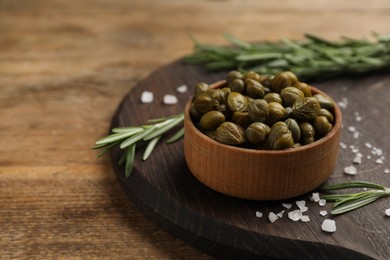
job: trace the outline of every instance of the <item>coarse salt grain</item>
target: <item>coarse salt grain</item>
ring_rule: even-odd
[[[288,214],[289,219],[293,220],[294,221],[299,221],[301,219],[302,215],[302,214],[301,210],[293,210],[295,211],[290,211]]]
[[[306,207],[306,201],[302,200],[298,201],[296,201],[296,205],[297,205],[301,212],[306,212],[308,209],[308,207]]]
[[[268,216],[268,218],[271,223],[275,222],[278,218],[278,217],[275,213],[271,212],[270,212]]]
[[[301,221],[304,222],[309,222],[310,220],[309,216],[308,215],[304,215],[301,217]]]
[[[355,132],[354,131],[353,136],[355,139],[359,138],[360,134],[359,132]]]
[[[164,96],[163,99],[163,103],[167,105],[171,105],[179,103],[178,102],[177,97],[173,95],[168,94]]]
[[[184,84],[176,88],[177,92],[182,93],[183,93],[187,92],[188,88],[187,85]]]
[[[317,202],[320,200],[320,197],[318,192],[312,193],[312,196],[310,197],[312,201]]]
[[[384,171],[384,173],[390,173],[390,169],[386,168]]]
[[[277,213],[277,216],[280,218],[282,218],[285,211],[283,209],[281,212]]]
[[[350,175],[355,175],[357,174],[357,170],[356,167],[355,167],[352,165],[344,168],[344,173]]]
[[[382,159],[378,159],[374,162],[377,164],[383,164],[383,160]]]
[[[320,211],[320,215],[323,216],[325,216],[329,213],[325,210],[321,210],[323,211]]]
[[[147,104],[145,103],[149,103],[153,102],[154,98],[154,94],[152,92],[148,91],[143,91],[141,95],[141,102]]]
[[[326,232],[335,232],[336,230],[336,222],[334,220],[326,219],[325,219],[322,224],[321,227],[322,230]]]
[[[365,142],[364,146],[365,144],[365,148],[366,147],[370,149],[372,148],[372,144],[368,142]]]
[[[353,158],[353,163],[357,164],[361,164],[362,162],[363,155],[361,153],[357,153],[354,159]]]
[[[340,146],[342,149],[346,149],[347,147],[347,145],[345,143],[341,142],[340,141]]]
[[[319,202],[318,202],[320,206],[325,206],[326,204],[326,200],[324,199],[320,199]]]
[[[345,108],[343,109],[347,108],[348,104],[348,102],[347,98],[344,97],[339,103],[338,101],[338,104],[340,108]]]
[[[348,129],[349,132],[355,132],[356,131],[356,127],[352,126],[349,126]]]
[[[257,218],[261,218],[263,215],[263,213],[259,211],[257,211],[256,210],[255,215]]]
[[[290,209],[292,206],[292,204],[288,203],[282,203],[282,206],[286,208],[286,209]]]
[[[385,210],[385,215],[390,217],[390,208],[388,209]]]

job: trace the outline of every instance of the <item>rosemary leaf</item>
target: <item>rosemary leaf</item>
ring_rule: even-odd
[[[120,148],[123,149],[141,140],[146,136],[153,132],[156,128],[156,126],[150,126],[152,127],[148,127],[147,130],[144,131],[139,133],[134,136],[132,136],[120,144]]]
[[[116,127],[118,128],[113,128],[111,131],[114,133],[120,133],[132,131],[141,131],[144,129],[141,127]]]
[[[166,132],[176,126],[176,125],[184,120],[184,114],[180,114],[177,118],[170,119],[163,123],[160,123],[165,125],[159,126],[159,129],[158,129],[149,135],[145,136],[144,141],[147,141],[152,139]]]
[[[177,131],[174,135],[167,140],[166,143],[171,144],[169,143],[173,143],[177,141],[183,137],[184,135],[184,127],[181,128],[181,129]]]
[[[160,140],[161,136],[159,136],[155,137],[156,138],[150,140],[145,150],[143,155],[143,159],[144,161],[148,159],[158,142]]]
[[[103,138],[96,141],[96,145],[108,144],[109,143],[120,140],[133,135],[142,131],[142,127],[141,129],[132,129],[128,131],[124,132],[115,133]]]
[[[385,186],[378,184],[370,182],[364,181],[350,181],[352,182],[347,182],[332,184],[326,184],[321,186],[320,189],[322,191],[327,191],[344,189],[351,188],[369,188],[374,189],[385,190],[386,188]]]
[[[126,160],[125,167],[125,177],[128,178],[131,176],[133,170],[136,147],[136,145],[134,142],[132,145],[128,146],[127,151],[126,157],[125,162]]]
[[[369,197],[361,200],[353,201],[351,202],[335,208],[331,211],[332,216],[333,215],[338,215],[354,210],[369,204],[370,203],[375,201],[381,197],[379,196],[372,196],[374,197]]]

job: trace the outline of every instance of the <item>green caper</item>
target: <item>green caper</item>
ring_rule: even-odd
[[[241,72],[237,71],[232,71],[228,72],[226,79],[227,81],[228,86],[230,83],[231,82],[236,79],[243,79],[243,74]]]
[[[227,104],[228,108],[233,112],[237,111],[244,112],[248,110],[248,102],[247,98],[240,93],[236,92],[232,92],[228,95]]]
[[[255,145],[259,145],[263,143],[266,139],[268,136],[270,129],[266,124],[258,122],[255,122],[248,126],[245,131],[247,140],[251,143]]]
[[[250,79],[254,80],[258,82],[260,82],[261,81],[263,77],[259,74],[253,71],[251,71],[247,72],[244,76],[244,78],[245,80]]]
[[[333,126],[332,125],[325,116],[318,116],[314,121],[313,125],[316,133],[318,137],[322,137],[329,133],[331,130]]]
[[[301,131],[301,139],[303,144],[306,144],[314,142],[315,133],[315,129],[314,128],[310,123],[306,122],[302,122],[298,124],[300,125],[299,126]]]
[[[305,97],[310,97],[312,96],[311,87],[307,84],[303,82],[298,82],[293,86],[295,87],[302,91],[303,92]]]
[[[207,93],[217,104],[220,103],[226,103],[226,98],[225,93],[222,89],[218,89],[208,88],[205,93]]]
[[[285,122],[292,134],[293,138],[295,142],[299,142],[299,141],[301,138],[301,133],[299,125],[295,119],[289,118],[285,121]]]
[[[264,77],[263,78],[261,81],[262,85],[266,88],[267,88],[271,89],[272,87],[272,82],[274,78],[274,76],[272,75],[268,75]]]
[[[295,85],[298,81],[297,76],[293,73],[289,71],[285,71],[278,74],[273,78],[271,88],[274,92],[279,93],[281,92],[281,90],[287,87]]]
[[[289,130],[287,125],[283,122],[279,121],[274,124],[271,128],[269,134],[268,143],[271,149],[275,150],[279,150],[289,148],[293,146],[294,144],[294,140],[292,136],[291,131]]]
[[[261,99],[253,99],[255,100],[251,100],[248,105],[248,110],[249,116],[253,122],[264,122],[267,118],[269,114],[269,104],[265,101]]]
[[[224,121],[225,123],[225,115],[222,113],[218,111],[209,111],[201,117],[200,122],[201,127],[205,129],[206,130],[214,130],[218,128]]]
[[[285,118],[286,114],[286,110],[281,104],[274,102],[272,102],[268,104],[269,112],[268,116],[267,121],[269,124],[272,124],[276,122]]]
[[[283,102],[282,98],[279,93],[276,93],[272,92],[267,94],[262,98],[267,102],[269,103],[271,102],[275,102],[280,104],[284,103]]]
[[[265,91],[263,87],[259,82],[252,79],[247,79],[246,82],[246,92],[249,97],[257,99],[259,98],[263,98],[265,94]]]
[[[322,108],[327,109],[329,110],[334,108],[334,102],[328,97],[321,94],[316,94],[312,97],[316,98],[319,103],[321,107]]]
[[[334,121],[334,118],[332,114],[329,110],[321,108],[318,112],[317,115],[318,116],[323,116],[327,117],[328,121],[331,123],[335,122]]]
[[[233,113],[232,118],[232,122],[237,124],[245,128],[247,128],[252,122],[252,121],[249,116],[249,112],[239,112],[237,111]]]
[[[210,87],[209,86],[207,83],[201,82],[197,84],[196,83],[195,90],[195,96],[197,96],[202,93],[208,91],[206,90]]]
[[[213,110],[213,108],[219,104],[218,101],[215,100],[208,95],[208,93],[204,92],[205,93],[200,93],[199,95],[195,97],[194,102],[193,100],[194,107],[199,113],[203,115],[204,114],[212,110]]]
[[[229,83],[228,86],[231,90],[233,92],[235,92],[244,93],[245,89],[245,82],[241,79],[235,79]]]
[[[194,105],[194,103],[191,103],[190,109],[189,111],[192,119],[196,121],[199,121],[202,115],[197,111]]]
[[[294,87],[287,87],[283,89],[282,89],[280,93],[280,95],[282,98],[286,106],[292,106],[296,99],[305,97],[304,96],[304,93],[300,90]]]
[[[217,129],[215,135],[215,140],[216,140],[221,143],[231,145],[237,145],[241,144],[245,142],[245,132],[244,128],[234,123],[230,122],[223,122]]]
[[[317,116],[317,114],[321,107],[320,106],[319,102],[313,97],[305,97],[303,98],[298,98],[294,103],[292,109],[293,107],[293,112],[294,116],[300,120],[305,121],[309,121],[314,120]]]

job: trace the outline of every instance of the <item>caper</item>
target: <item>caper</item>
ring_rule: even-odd
[[[233,112],[237,111],[244,112],[248,110],[248,101],[246,97],[241,94],[237,92],[232,92],[228,95],[227,104],[228,108]]]
[[[334,118],[332,114],[329,110],[321,108],[318,112],[317,115],[318,116],[323,116],[327,117],[328,121],[331,123],[335,122],[334,121]]]
[[[282,89],[280,93],[280,95],[282,98],[286,106],[292,106],[296,99],[305,97],[304,96],[304,93],[300,90],[294,87],[287,87],[283,89]]]
[[[269,104],[265,101],[262,99],[254,99],[256,100],[251,100],[248,105],[248,110],[249,116],[253,122],[264,122],[267,118],[269,114]]]
[[[319,102],[313,97],[305,97],[303,98],[298,98],[294,103],[292,109],[293,107],[293,112],[294,116],[300,120],[305,121],[309,121],[314,120],[317,116],[317,114],[321,107],[320,106]]]
[[[329,110],[334,108],[334,102],[328,97],[321,94],[316,94],[312,97],[316,98],[319,103],[321,107],[322,108],[327,109]]]
[[[267,88],[271,89],[272,87],[272,82],[274,78],[274,76],[272,75],[267,75],[267,76],[263,78],[261,82],[264,87]]]
[[[251,143],[255,145],[259,145],[263,143],[266,139],[268,136],[270,129],[266,124],[258,122],[255,122],[248,126],[245,131],[247,140]]]
[[[307,122],[302,122],[298,124],[300,125],[299,126],[301,131],[301,139],[303,144],[307,144],[313,142],[314,142],[315,132],[315,130],[311,124]]]
[[[322,137],[329,133],[330,132],[332,128],[332,124],[328,121],[327,117],[323,116],[318,116],[314,121],[313,125],[316,133],[318,137]]]
[[[199,95],[195,97],[194,102],[193,100],[194,108],[202,115],[212,110],[217,104],[218,106],[218,102],[209,96],[208,93],[204,92],[205,93],[200,93]]]
[[[271,88],[274,92],[279,93],[281,92],[281,90],[287,87],[295,85],[298,81],[297,76],[293,73],[289,71],[285,71],[278,74],[273,78]]]
[[[225,122],[225,115],[222,113],[218,111],[209,111],[201,117],[200,122],[201,127],[205,129],[206,130],[214,130],[218,127],[224,122]]]
[[[310,97],[312,96],[311,87],[307,84],[303,82],[298,82],[293,86],[295,87],[302,91],[303,92],[305,97]]]
[[[236,79],[243,79],[243,74],[241,72],[237,71],[231,71],[229,72],[228,72],[226,80],[227,80],[227,83],[229,86],[230,82],[231,82]]]
[[[293,138],[295,142],[299,142],[301,138],[301,133],[300,128],[296,120],[291,118],[288,118],[285,122],[292,134]]]
[[[204,82],[199,82],[201,83],[196,84],[195,89],[195,93],[194,91],[195,96],[197,96],[202,93],[205,92],[206,92],[209,87],[209,85],[208,84]]]
[[[189,111],[192,119],[196,121],[199,121],[202,115],[197,111],[194,105],[194,103],[191,103],[190,109]]]
[[[215,139],[219,142],[224,144],[233,145],[237,145],[241,144],[245,142],[245,132],[244,128],[234,123],[230,122],[223,122],[217,129],[215,135]]]
[[[246,92],[248,96],[256,99],[259,98],[263,98],[265,94],[265,91],[263,87],[259,82],[252,79],[247,79],[246,82]]]
[[[271,102],[275,102],[280,104],[284,103],[283,102],[282,98],[279,93],[276,93],[272,92],[267,94],[262,98],[267,102],[269,103]]]
[[[222,89],[218,89],[208,88],[205,93],[206,93],[216,102],[216,106],[219,103],[226,103],[226,98],[225,93]]]
[[[253,71],[251,71],[247,72],[244,76],[244,78],[245,80],[250,79],[254,80],[258,82],[260,82],[261,81],[263,77],[259,74]]]
[[[228,84],[228,87],[232,90],[230,91],[242,93],[245,91],[245,82],[241,79],[234,79],[233,81]]]
[[[278,150],[292,147],[294,144],[294,140],[290,131],[287,126],[284,122],[279,121],[274,124],[271,128],[269,134],[268,142],[271,149],[276,150]]]
[[[237,124],[245,128],[247,128],[252,122],[252,121],[249,116],[249,112],[239,112],[237,111],[233,113],[232,118],[232,122]]]
[[[286,114],[286,110],[281,104],[274,102],[272,102],[268,104],[269,112],[267,120],[269,124],[272,124],[276,122],[285,118]]]

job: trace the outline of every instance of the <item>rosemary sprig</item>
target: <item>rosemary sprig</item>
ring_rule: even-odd
[[[243,41],[227,33],[224,38],[232,45],[222,47],[209,44],[203,44],[194,39],[194,52],[188,56],[184,57],[184,61],[190,64],[204,64],[209,69],[214,71],[221,70],[227,70],[254,71],[263,74],[268,74],[273,75],[286,70],[294,72],[297,76],[303,80],[320,80],[347,74],[362,74],[380,70],[386,68],[390,68],[390,35],[380,35],[374,34],[374,41],[355,39],[344,37],[339,41],[332,41],[310,34],[305,34],[305,40],[293,41],[287,39],[283,39],[278,42],[264,42],[253,44]]]
[[[168,117],[152,119],[148,120],[146,125],[138,126],[113,128],[111,134],[96,141],[95,146],[91,147],[94,149],[103,149],[98,155],[99,158],[115,146],[119,146],[124,151],[118,163],[120,165],[125,164],[125,176],[126,178],[130,177],[134,167],[134,161],[136,149],[139,142],[148,142],[142,157],[143,160],[147,160],[153,151],[159,140],[173,128],[183,122],[184,118],[184,112],[176,115]],[[184,133],[184,127],[177,131],[174,135],[167,140],[167,143],[172,143],[183,137]]]
[[[364,191],[355,193],[341,194],[324,194],[320,196],[323,199],[334,202],[333,207],[331,214],[336,215],[342,214],[359,208],[377,200],[382,197],[389,196],[390,194],[390,188],[382,185],[364,181],[353,181],[344,183],[330,184],[321,186],[320,190],[325,192],[328,191],[353,188],[361,188],[365,189]]]

